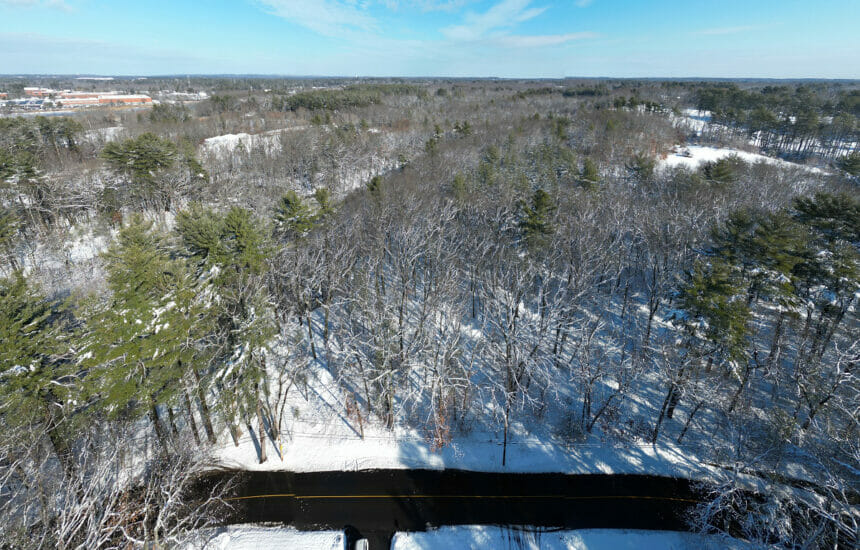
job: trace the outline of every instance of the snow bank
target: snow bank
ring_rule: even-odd
[[[631,550],[733,549],[737,550],[754,548],[747,543],[733,539],[676,532],[660,531],[593,529],[572,531],[540,532],[489,526],[471,526],[467,527],[444,527],[433,531],[413,533],[397,533],[392,542],[392,550],[426,550],[438,548],[455,548],[459,550],[495,549],[540,550]]]
[[[549,532],[530,528],[510,528],[494,526],[448,526],[424,532],[396,533],[392,541],[391,550],[426,550],[444,548],[462,550],[494,549],[502,550],[689,550],[749,550],[755,547],[742,541],[725,537],[666,531],[592,529]],[[224,528],[203,530],[195,534],[195,538],[184,546],[184,550],[258,550],[282,548],[293,550],[345,550],[345,535],[339,531],[306,532],[284,527],[265,527],[249,525],[237,525]]]
[[[533,473],[552,472],[570,474],[641,474],[696,478],[709,478],[715,469],[695,461],[695,457],[687,457],[683,449],[663,444],[656,446],[650,444],[618,446],[586,444],[570,447],[555,441],[540,441],[536,438],[523,438],[508,443],[506,466],[501,465],[502,444],[494,434],[476,434],[459,438],[440,450],[434,450],[431,444],[414,432],[396,432],[390,435],[366,434],[365,439],[352,436],[339,437],[322,434],[297,435],[285,447],[282,461],[273,443],[267,442],[268,462],[259,465],[256,438],[245,436],[238,447],[228,444],[217,453],[218,463],[223,466],[254,471],[273,471],[282,470],[298,472],[325,471],[355,471],[371,469],[457,469],[488,472]]]
[[[273,528],[245,525],[237,525],[225,528],[205,530],[196,533],[193,541],[189,541],[183,549],[188,550],[264,550],[280,548],[294,550],[345,550],[345,538],[342,532],[334,531],[305,532],[283,527]]]
[[[813,173],[826,173],[823,170],[759,154],[732,149],[703,146],[690,146],[679,148],[665,159],[659,161],[658,166],[668,168],[681,166],[695,170],[707,162],[713,162],[732,155],[736,155],[745,162],[753,164],[762,162],[785,168],[798,168]]]
[[[268,154],[273,154],[281,150],[280,136],[282,132],[305,130],[308,126],[297,126],[287,128],[272,130],[256,134],[241,133],[235,134],[225,134],[205,139],[201,147],[203,153],[212,155],[221,160],[225,159],[241,146],[247,152],[260,147]]]

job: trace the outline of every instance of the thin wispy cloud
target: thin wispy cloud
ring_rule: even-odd
[[[71,7],[63,0],[0,0],[0,6],[25,7],[46,7],[60,9],[66,11],[70,11]]]
[[[853,24],[860,7],[857,0],[827,0],[830,6],[809,17],[808,3],[765,0],[715,8],[712,1],[663,0],[657,13],[652,2],[640,0],[403,0],[237,0],[229,1],[173,0],[169,2],[72,0],[0,0],[0,36],[0,72],[18,73],[85,72],[129,73],[214,72],[348,75],[555,76],[574,75],[643,76],[774,76],[778,77],[821,76],[855,79],[860,75],[860,57],[849,54],[860,50],[860,38]],[[199,12],[205,3],[206,25],[199,25]],[[156,51],[140,48],[149,43]],[[11,31],[27,35],[8,36]],[[64,18],[64,9],[74,14]]]
[[[693,34],[715,36],[736,34],[760,30],[768,27],[764,25],[750,25],[748,26],[742,26],[726,27],[706,29],[697,31]]]
[[[510,29],[518,24],[536,17],[545,11],[546,7],[531,7],[531,0],[503,0],[482,13],[471,12],[466,15],[462,24],[453,25],[440,30],[449,39],[461,41],[479,40],[500,29]]]
[[[443,49],[467,42],[507,48],[535,48],[556,46],[573,41],[597,37],[596,33],[580,32],[540,35],[517,35],[514,31],[517,26],[544,13],[548,7],[534,5],[533,0],[500,0],[482,12],[468,11],[458,18],[461,20],[438,30],[445,37],[442,41],[424,38],[409,40],[392,38],[383,33],[384,23],[382,14],[371,9],[374,2],[353,0],[257,0],[258,4],[272,14],[325,36],[342,38],[350,42],[353,47],[367,51],[402,50]],[[395,10],[417,9],[423,11],[455,11],[461,8],[468,0],[377,0],[376,5]]]
[[[468,2],[474,0],[384,0],[384,4],[391,9],[395,9],[409,7],[416,7],[425,12],[441,11],[444,12],[453,12],[465,6]]]
[[[221,60],[208,58],[180,50],[168,48],[152,48],[142,45],[92,39],[58,37],[34,33],[0,32],[0,51],[26,66],[31,68],[31,72],[60,73],[119,74],[153,74],[164,71],[158,69],[169,62],[183,72],[217,71],[224,66],[218,64]]]
[[[352,1],[324,0],[256,0],[271,13],[322,35],[334,37],[342,36],[346,33],[358,31],[373,31],[377,26],[376,20]]]
[[[579,32],[577,33],[572,33],[549,35],[511,35],[500,37],[496,40],[500,45],[517,48],[529,48],[553,46],[562,44],[573,41],[597,38],[599,35],[593,32]]]

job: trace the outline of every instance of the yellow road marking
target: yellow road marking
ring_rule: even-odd
[[[252,499],[267,498],[290,497],[296,497],[296,494],[272,494],[268,495],[255,495],[247,496],[233,497],[225,498],[224,500],[232,501],[233,500],[241,500]]]
[[[228,498],[224,500],[239,500],[273,498],[294,498],[298,500],[347,499],[481,499],[553,499],[576,500],[602,500],[625,499],[660,500],[693,503],[699,503],[699,500],[674,497],[625,495],[581,496],[555,495],[432,495],[416,494],[394,495],[298,495],[290,493],[288,494],[277,494],[255,495]]]

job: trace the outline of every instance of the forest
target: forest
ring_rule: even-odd
[[[606,80],[337,79],[169,78],[127,83],[129,88],[209,93],[208,100],[160,103],[149,109],[83,110],[62,116],[0,117],[0,516],[0,548],[121,548],[178,543],[189,531],[217,524],[228,506],[229,483],[204,497],[187,492],[197,475],[254,438],[254,463],[270,465],[295,452],[306,413],[298,408],[323,386],[335,396],[332,412],[358,434],[414,434],[434,454],[490,434],[499,445],[498,467],[508,467],[514,443],[530,436],[569,449],[665,449],[719,472],[701,482],[707,497],[690,518],[691,529],[791,548],[849,547],[858,540],[860,473],[860,147],[860,86],[855,82],[729,82]],[[720,153],[698,160],[701,150]]]

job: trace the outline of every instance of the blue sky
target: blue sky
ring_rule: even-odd
[[[689,77],[860,78],[860,0],[212,0],[0,0],[0,74],[43,73],[125,75],[235,73],[250,74],[370,76],[481,76],[520,77],[605,76],[622,77]]]

